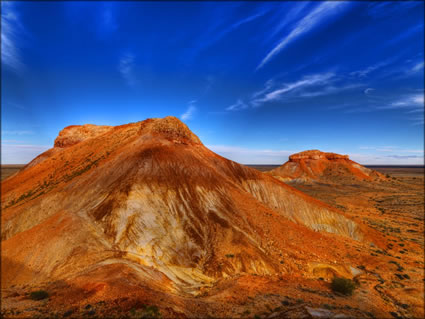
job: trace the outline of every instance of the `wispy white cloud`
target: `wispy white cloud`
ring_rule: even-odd
[[[373,2],[369,4],[369,8],[368,13],[371,16],[375,18],[384,18],[389,16],[393,17],[395,15],[404,13],[403,11],[408,10],[418,5],[420,5],[421,1],[383,1],[381,2]]]
[[[379,152],[390,152],[397,153],[400,155],[408,153],[412,153],[420,155],[425,153],[423,149],[407,149],[396,146],[360,146],[359,149],[364,150],[373,150]]]
[[[317,74],[305,76],[303,79],[290,83],[285,84],[280,88],[267,93],[261,98],[256,99],[255,102],[266,102],[280,99],[284,94],[294,90],[311,86],[325,83],[335,75],[334,73],[325,73],[323,74]]]
[[[203,93],[206,93],[210,91],[214,84],[216,80],[214,76],[212,75],[208,75],[205,79],[205,87],[203,91]]]
[[[417,116],[413,118],[410,118],[408,119],[412,121],[412,125],[416,126],[420,125],[424,125],[424,117],[422,114],[421,116]]]
[[[134,73],[135,62],[135,57],[132,53],[128,53],[123,55],[120,59],[118,69],[124,79],[127,83],[128,85],[132,87],[136,85],[137,81],[137,80]]]
[[[388,96],[382,95],[378,95],[368,96],[369,98],[374,97],[359,107],[349,108],[345,108],[344,113],[353,113],[370,112],[383,111],[394,110],[398,110],[406,114],[413,114],[424,113],[424,96],[423,91],[419,93],[406,93],[395,95],[397,96],[392,95]],[[416,116],[417,117],[407,118],[408,119],[416,122],[419,124],[423,123],[423,118],[421,121],[421,118]]]
[[[253,94],[253,98],[250,102],[253,107],[258,107],[265,103],[272,101],[280,100],[285,97],[285,95],[290,93],[299,92],[298,97],[308,97],[308,93],[302,91],[313,86],[330,84],[331,79],[336,75],[330,72],[328,73],[316,74],[304,76],[302,79],[292,82],[277,86],[278,85],[273,85],[273,82],[267,82],[264,89]]]
[[[367,106],[363,106],[357,107],[359,106],[352,106],[351,108],[347,108],[342,112],[346,114],[361,113],[367,113],[376,111],[376,109],[372,107]]]
[[[316,91],[308,92],[303,92],[298,95],[299,97],[304,98],[311,97],[315,97],[329,95],[336,93],[340,93],[340,92],[354,89],[362,87],[364,87],[364,84],[360,83],[352,83],[354,84],[350,84],[338,86],[332,85],[328,85]]]
[[[423,109],[424,105],[424,95],[422,94],[411,94],[398,98],[394,101],[393,101],[386,105],[382,106],[378,106],[377,109],[416,109],[420,108]]]
[[[395,44],[410,37],[416,33],[424,30],[424,25],[425,24],[421,23],[412,27],[411,27],[397,36],[391,38],[386,44],[386,46]]]
[[[364,90],[364,94],[367,95],[376,90],[373,88],[367,88]]]
[[[393,154],[389,155],[379,154],[368,154],[348,153],[350,159],[359,163],[363,165],[424,165],[424,159],[423,155],[403,155]]]
[[[181,119],[185,121],[188,120],[192,119],[197,109],[195,105],[195,104],[197,101],[195,100],[193,100],[189,102],[189,105],[186,111],[181,115]]]
[[[109,32],[113,32],[117,30],[118,28],[118,24],[115,12],[116,8],[113,2],[104,2],[101,11],[101,25],[103,30]]]
[[[230,24],[225,24],[219,23],[222,25],[216,24],[211,26],[207,33],[205,33],[191,49],[191,56],[196,55],[200,52],[212,46],[218,42],[230,33],[255,20],[265,15],[270,9],[263,7],[263,8],[252,14],[237,21]],[[219,21],[226,21],[222,17]]]
[[[371,73],[382,68],[391,64],[397,58],[393,57],[391,58],[377,63],[360,70],[354,71],[349,74],[352,76],[363,78],[366,77]]]
[[[281,9],[277,11],[275,16],[279,19],[279,23],[277,23],[273,30],[271,30],[269,34],[266,34],[266,36],[269,40],[279,33],[292,23],[298,19],[303,10],[310,4],[306,1],[300,1],[298,2],[282,3]]]
[[[248,105],[245,103],[240,99],[238,99],[238,101],[234,104],[226,108],[227,111],[234,111],[248,108]]]
[[[322,24],[329,21],[330,16],[341,12],[350,2],[338,1],[327,1],[319,4],[307,15],[298,22],[289,34],[280,41],[263,59],[257,67],[256,70],[260,69],[267,63],[276,55],[280,52],[290,43],[302,35],[312,30]]]
[[[29,162],[37,156],[50,148],[50,146],[44,145],[20,144],[11,144],[1,143],[1,158],[2,164],[25,164]]]
[[[325,73],[320,73],[307,75],[298,80],[292,82],[280,83],[273,79],[266,82],[264,86],[261,90],[255,92],[245,101],[242,99],[238,99],[236,103],[226,108],[229,111],[234,111],[246,109],[250,107],[259,107],[269,102],[282,101],[292,102],[298,99],[302,99],[330,95],[363,87],[365,85],[361,83],[344,83],[345,79],[332,72],[327,72]]]
[[[12,144],[16,143],[21,144],[19,143],[23,143],[25,142],[20,140],[6,139],[2,139],[1,142],[6,144],[9,143],[14,143]]]
[[[424,61],[422,61],[418,63],[413,66],[411,70],[413,72],[418,72],[424,68]]]
[[[394,95],[388,96],[375,96],[374,100],[369,102],[370,106],[359,108],[358,112],[378,111],[382,111],[397,110],[403,113],[413,115],[404,117],[406,119],[410,121],[414,125],[424,125],[424,93],[417,90],[418,93],[408,93],[402,94],[395,96]],[[346,113],[351,112],[353,110],[348,110]]]
[[[33,131],[27,130],[3,130],[1,131],[2,135],[33,135],[34,133]]]
[[[410,59],[406,60],[402,57],[407,53],[407,49],[404,49],[396,55],[394,55],[387,59],[376,63],[358,70],[353,71],[348,74],[355,78],[367,79],[373,75],[374,80],[382,79],[386,79],[390,78],[394,80],[397,79],[401,79],[413,75],[422,69],[423,69],[423,59],[414,63],[410,63],[414,60]],[[410,65],[405,66],[408,62]]]
[[[393,151],[394,147],[392,146],[375,147],[371,146],[362,146],[358,147],[359,149],[364,150],[378,150],[378,149],[382,151]]]
[[[417,107],[419,108],[415,108],[405,112],[408,114],[417,113],[424,113],[424,108]]]
[[[6,108],[10,107],[18,109],[24,110],[27,108],[22,105],[17,103],[16,103],[8,101],[6,102],[2,106]]]
[[[265,149],[247,148],[235,146],[219,145],[205,145],[211,150],[224,157],[243,164],[269,164],[280,165],[286,162],[289,156],[293,154],[307,149],[311,149],[311,147],[307,147],[303,149],[289,150],[277,150]],[[375,150],[376,148],[371,147],[367,149],[374,154],[364,154],[360,153],[335,150],[328,150],[343,154],[348,154],[351,159],[364,165],[368,164],[373,165],[381,164],[420,165],[424,163],[423,150],[410,150],[394,147],[392,149],[394,154],[390,154],[386,151],[381,154]]]
[[[252,15],[242,19],[233,24],[222,33],[224,35],[238,28],[244,24],[245,24],[265,15],[268,11],[267,9],[263,9],[258,12]]]
[[[273,79],[271,79],[265,82],[264,87],[262,90],[257,91],[252,94],[252,98],[254,99],[258,97],[262,96],[266,93],[271,91],[277,84],[275,80]]]
[[[287,150],[281,150],[259,149],[253,149],[234,146],[218,145],[207,145],[208,148],[220,155],[227,158],[242,164],[282,164],[288,160],[288,156],[299,151]]]
[[[1,16],[1,56],[2,64],[18,74],[24,69],[24,65],[21,60],[21,56],[20,51],[18,46],[19,36],[19,29],[21,28],[21,24],[15,7],[15,3],[10,1],[1,1],[1,7],[2,11]]]

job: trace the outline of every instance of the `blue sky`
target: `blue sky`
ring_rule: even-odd
[[[178,116],[200,137],[204,144],[219,154],[242,163],[282,164],[293,153],[309,149],[316,149],[346,154],[362,164],[423,164],[424,157],[424,2],[388,2],[304,1],[284,2],[84,2],[16,2],[2,1],[2,74],[1,114],[2,118],[2,163],[26,163],[38,154],[51,147],[59,131],[66,126],[86,123],[116,125],[170,115]]]

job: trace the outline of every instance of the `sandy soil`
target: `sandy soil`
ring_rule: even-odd
[[[101,278],[110,293],[103,295],[102,286],[79,288],[78,281],[85,282],[84,278],[74,280],[75,285],[64,290],[63,283],[55,282],[45,287],[13,287],[2,291],[2,316],[14,318],[28,317],[37,318],[55,318],[59,317],[78,318],[84,317],[133,318],[182,318],[191,317],[214,318],[252,318],[256,316],[263,318],[319,318],[318,312],[331,317],[336,315],[360,318],[421,318],[424,314],[424,181],[423,168],[372,167],[382,173],[390,175],[389,181],[378,183],[357,183],[341,186],[318,183],[290,185],[313,197],[340,209],[355,221],[362,221],[382,235],[386,247],[347,246],[345,242],[335,242],[335,247],[327,248],[354,256],[362,249],[361,257],[355,267],[362,270],[362,274],[356,277],[357,288],[352,296],[343,296],[331,291],[329,278],[309,278],[288,274],[276,276],[241,275],[220,280],[212,287],[196,297],[180,295],[153,290],[148,287],[139,287],[125,294],[119,280],[111,280],[120,276],[121,269],[110,269],[110,278]],[[38,301],[30,299],[29,292],[38,289],[46,289],[50,294],[49,298]],[[4,170],[10,173],[15,167],[2,167],[2,179]],[[119,291],[119,298],[113,297],[115,291]],[[86,296],[81,302],[81,293]]]
[[[23,164],[8,164],[4,165],[1,165],[1,180],[3,180],[13,175],[21,170],[25,165]]]
[[[368,272],[380,278],[381,282],[375,289],[380,292],[380,297],[390,303],[406,309],[412,309],[412,303],[415,299],[416,307],[423,306],[424,280],[424,181],[423,168],[393,167],[373,167],[390,178],[388,183],[364,183],[342,186],[328,185],[319,183],[303,184],[290,184],[294,187],[343,211],[354,220],[363,220],[371,227],[383,234],[387,242],[386,249],[372,249],[371,257],[381,260],[381,264],[373,269],[368,269]],[[415,315],[399,312],[398,317],[407,317]],[[412,279],[414,275],[419,275],[416,280]]]

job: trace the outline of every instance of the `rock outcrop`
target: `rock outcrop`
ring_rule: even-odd
[[[341,257],[337,249],[328,249],[346,243],[369,241],[367,226],[354,222],[336,209],[310,197],[268,175],[223,158],[206,148],[187,126],[174,117],[167,117],[113,127],[88,125],[69,127],[61,131],[54,148],[42,154],[18,174],[2,182],[2,257],[2,288],[14,285],[37,285],[48,282],[65,282],[101,294],[110,285],[120,288],[123,282],[139,282],[153,290],[195,294],[221,279],[241,274],[274,275],[293,273],[315,277],[309,266],[313,262],[331,264],[335,272],[345,273],[350,261]],[[108,276],[113,267],[115,276]],[[111,283],[117,277],[116,285]]]
[[[386,179],[383,175],[378,172],[367,168],[355,162],[350,160],[348,155],[342,155],[334,153],[322,152],[318,150],[308,150],[289,156],[289,160],[281,166],[268,173],[284,181],[297,182],[318,181],[330,183],[352,183],[352,181],[369,181],[381,179]]]
[[[87,139],[96,137],[108,131],[113,127],[109,126],[103,126],[88,124],[84,125],[72,125],[67,127],[60,131],[58,136],[54,142],[54,147],[65,148],[74,145],[83,141]]]

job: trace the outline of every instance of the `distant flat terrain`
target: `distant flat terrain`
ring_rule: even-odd
[[[8,177],[14,174],[20,170],[26,165],[24,164],[4,164],[6,165],[1,165],[1,180],[3,180]]]
[[[365,165],[365,167],[375,170],[383,174],[388,174],[392,176],[409,176],[424,175],[424,165],[399,165],[401,166],[391,165],[386,166],[382,165]],[[271,170],[280,166],[280,165],[255,164],[249,164],[248,167],[254,168],[262,172]]]
[[[256,169],[263,172],[271,170],[276,168],[280,166],[281,165],[277,165],[259,164],[246,164],[246,166]]]
[[[383,180],[375,182],[357,181],[347,184],[312,182],[288,184],[301,191],[340,210],[344,215],[374,234],[376,241],[363,243],[355,241],[351,242],[340,236],[329,244],[319,244],[317,248],[336,253],[337,258],[351,258],[352,267],[363,271],[355,277],[357,288],[352,296],[333,295],[328,276],[333,276],[333,265],[329,266],[318,258],[316,245],[313,251],[315,260],[312,265],[321,272],[306,279],[282,272],[278,277],[244,274],[222,280],[194,299],[172,295],[179,303],[188,305],[208,317],[234,317],[245,318],[250,314],[261,313],[263,318],[270,318],[270,313],[280,314],[274,318],[308,318],[302,312],[306,305],[313,307],[323,307],[344,315],[351,311],[358,318],[391,318],[381,315],[386,313],[401,314],[398,318],[423,318],[424,214],[424,166],[366,166],[389,176]],[[42,316],[50,312],[54,305],[66,304],[74,313],[70,316],[74,318],[85,316],[85,308],[76,305],[82,303],[78,298],[94,298],[83,300],[88,304],[96,305],[96,315],[102,316],[113,312],[117,314],[124,309],[132,309],[133,304],[116,304],[115,308],[106,308],[115,303],[102,301],[97,302],[97,296],[89,297],[95,286],[86,285],[88,280],[93,280],[96,284],[104,282],[106,287],[119,287],[115,282],[108,283],[104,273],[97,272],[73,281],[89,289],[63,285],[46,286],[51,296],[48,302],[32,301],[27,297],[30,286],[15,286],[2,290],[2,311],[14,314],[11,318],[21,318],[22,313],[29,313],[28,317]],[[138,305],[143,300],[159,300],[158,306],[169,310],[173,304],[165,293],[146,295],[146,290],[134,291]],[[2,165],[2,179],[18,172],[25,165]],[[294,252],[289,254],[282,249],[281,263],[290,265],[297,258]],[[309,242],[302,234],[290,237],[287,243],[302,238],[299,245],[294,245],[296,252]],[[261,171],[268,171],[280,165],[245,165]],[[227,247],[224,261],[238,258]],[[262,223],[262,228],[279,223],[270,218]],[[282,242],[275,232],[273,237],[265,237],[265,243],[273,243],[270,239]],[[111,279],[121,282],[127,273],[123,271]],[[108,298],[123,296],[118,289],[114,288]],[[106,274],[115,273],[121,268],[109,268]],[[376,315],[368,310],[369,304],[373,305]],[[325,240],[329,235],[325,234],[319,241]],[[258,211],[254,208],[252,216],[256,216]],[[57,252],[51,256],[57,261]],[[283,194],[280,200],[288,201]],[[21,258],[28,258],[26,251]],[[70,154],[69,158],[75,158],[75,154]],[[70,240],[64,239],[65,246]],[[52,234],[50,228],[45,232]],[[83,227],[73,226],[77,230]],[[132,287],[138,287],[135,281]]]
[[[392,176],[399,177],[403,177],[401,176],[407,177],[411,176],[410,177],[418,175],[424,175],[424,166],[415,166],[411,165],[413,166],[365,166],[371,169],[375,170],[383,174],[388,174]]]
[[[409,176],[424,175],[424,166],[419,165],[405,166],[380,166],[366,165],[367,168],[373,169],[379,172],[384,174],[388,174],[394,176]],[[1,180],[2,180],[14,174],[24,167],[26,164],[6,164],[1,166]],[[263,172],[271,170],[280,166],[281,165],[256,164],[249,164],[245,166],[247,166],[258,170]]]

